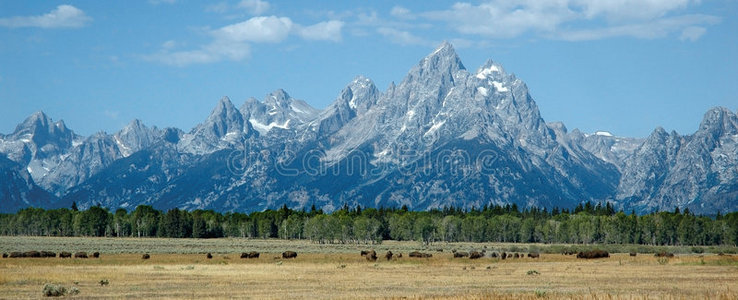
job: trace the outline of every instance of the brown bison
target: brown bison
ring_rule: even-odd
[[[572,250],[565,250],[561,253],[564,255],[573,255],[578,253]]]
[[[4,258],[8,258],[8,254],[7,253],[3,253],[2,256]]]
[[[62,258],[70,258],[72,257],[72,253],[64,251],[63,251],[59,253],[59,257]]]
[[[150,255],[147,253],[146,253],[142,255],[142,259],[146,260],[149,259],[150,259]]]
[[[498,256],[499,255],[495,252],[492,252],[491,257],[493,258],[497,258]]]
[[[365,257],[367,261],[369,261],[373,262],[377,260],[377,256],[375,251],[373,250],[372,250],[365,254],[364,257]]]
[[[610,254],[606,251],[602,250],[593,250],[591,251],[586,251],[580,252],[577,254],[577,258],[587,259],[608,258]]]
[[[41,257],[56,257],[56,253],[55,252],[47,251],[41,251]]]
[[[502,252],[501,255],[501,259],[504,260],[507,258],[507,254],[506,252]]]
[[[394,254],[390,251],[387,251],[387,252],[384,257],[387,259],[385,260],[389,260],[388,261],[392,259],[393,255]]]
[[[286,251],[282,253],[282,258],[287,259],[295,258],[297,257],[297,253],[293,251]]]
[[[20,252],[11,252],[9,256],[11,258],[20,258],[25,257],[24,253]]]
[[[74,255],[75,258],[86,258],[84,259],[88,258],[88,256],[86,252],[76,252]]]
[[[674,254],[669,252],[662,251],[654,254],[655,257],[674,257]]]
[[[100,257],[100,253],[98,252],[93,252],[92,257],[94,258],[98,258]]]
[[[421,258],[428,258],[432,257],[432,254],[428,253],[424,253],[416,251],[412,251],[414,252],[410,252],[409,255],[410,257]]]
[[[465,252],[460,252],[456,251],[458,252],[453,253],[453,257],[456,258],[458,258],[469,257],[469,253]]]
[[[403,257],[402,253],[398,253],[397,257],[398,259]]]
[[[211,253],[207,253],[206,256],[207,259],[212,259],[213,257]]]
[[[478,259],[483,257],[484,255],[485,254],[475,251],[473,251],[469,253],[469,258],[472,259]]]
[[[517,253],[514,253],[513,258],[517,259],[518,258],[521,256]]]
[[[246,253],[248,252],[241,253],[240,259],[241,258],[247,258],[249,259],[254,258],[258,258],[260,257],[260,253],[255,251],[253,251]]]
[[[28,251],[24,253],[24,257],[34,258],[38,258],[42,257],[40,252],[36,251]]]
[[[534,252],[530,252],[532,253],[528,253],[528,257],[531,258],[538,258],[540,257],[540,253]]]
[[[370,251],[368,250],[361,250],[360,253],[361,256],[363,257],[367,255]]]
[[[635,252],[631,252],[628,254],[632,257],[638,256],[637,255],[637,253]]]

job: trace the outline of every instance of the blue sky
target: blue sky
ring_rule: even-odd
[[[70,128],[84,136],[101,130],[113,133],[135,118],[159,127],[175,126],[187,131],[205,119],[220,97],[228,95],[237,107],[250,97],[261,98],[278,87],[318,108],[325,108],[356,75],[366,75],[383,91],[392,81],[400,82],[408,70],[444,40],[452,42],[468,70],[474,71],[488,59],[493,59],[527,83],[546,121],[563,121],[569,129],[578,128],[586,132],[606,130],[622,136],[646,137],[657,125],[686,135],[695,131],[707,109],[716,105],[738,110],[738,1],[644,0],[549,0],[461,2],[435,1],[318,1],[262,1],[258,0],[208,1],[165,0],[149,1],[0,1],[0,133],[9,133],[29,114],[42,109],[55,120],[63,119]]]

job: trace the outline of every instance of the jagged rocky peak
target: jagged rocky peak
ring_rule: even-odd
[[[506,73],[502,65],[493,61],[494,60],[488,59],[477,71],[475,75],[478,79],[498,78],[506,75]]]
[[[262,103],[253,98],[248,99],[241,108],[240,110],[244,117],[257,132],[262,135],[266,134],[274,128],[286,130],[291,130],[301,126],[317,118],[320,111],[312,107],[302,100],[292,98],[288,93],[281,89],[278,89],[265,97]]]
[[[355,78],[344,90],[342,93],[341,98],[348,101],[348,106],[358,114],[361,114],[365,112],[376,103],[379,92],[372,80],[360,75]],[[350,95],[347,93],[350,92]]]
[[[341,92],[336,100],[324,110],[321,113],[317,121],[312,123],[312,130],[317,131],[320,136],[324,136],[335,132],[339,130],[347,123],[359,115],[366,113],[369,109],[375,105],[380,93],[373,82],[369,79],[363,76],[357,76],[354,80],[347,85]]]
[[[724,135],[733,135],[738,134],[738,118],[735,113],[724,107],[715,107],[706,112],[698,130],[712,133],[716,137]]]
[[[156,127],[148,128],[140,119],[134,119],[122,129],[113,135],[114,140],[119,147],[121,154],[126,157],[153,144],[160,135],[159,131]]]
[[[229,133],[239,133],[243,131],[243,118],[240,112],[233,104],[229,98],[224,96],[218,102],[206,121],[202,126],[197,126],[196,131],[208,130],[207,134],[212,134],[219,138],[224,136]]]
[[[61,120],[56,123],[42,111],[39,111],[34,113],[27,118],[20,124],[16,128],[12,136],[18,139],[27,139],[34,142],[37,146],[42,146],[49,143],[53,143],[63,147],[70,146],[75,136],[72,130],[68,129],[63,121]]]
[[[421,61],[420,65],[424,70],[433,69],[444,71],[448,70],[450,71],[465,70],[465,68],[454,48],[449,42],[445,41],[430,54]]]

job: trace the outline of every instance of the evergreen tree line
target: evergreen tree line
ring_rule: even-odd
[[[78,212],[77,207],[47,210],[36,208],[23,209],[14,214],[0,214],[0,235],[62,236],[130,237],[210,238],[227,237],[258,238],[307,239],[317,243],[380,243],[384,240],[416,240],[424,243],[443,242],[521,242],[585,244],[598,243],[619,244],[674,245],[738,245],[738,212],[712,217],[694,215],[688,211],[656,212],[639,216],[634,213],[617,212],[609,203],[596,205],[585,203],[570,211],[557,209],[550,210],[533,208],[521,210],[515,205],[486,206],[481,209],[464,210],[452,207],[427,211],[410,211],[406,208],[350,208],[346,206],[329,214],[313,207],[309,210],[294,210],[284,206],[277,210],[249,213],[220,213],[209,210],[185,211],[176,208],[163,212],[146,205],[139,206],[133,211],[118,209],[113,212],[99,206]]]

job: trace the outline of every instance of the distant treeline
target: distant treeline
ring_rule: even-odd
[[[410,211],[406,208],[350,208],[346,206],[329,214],[313,207],[309,210],[293,210],[286,207],[247,214],[241,213],[220,213],[209,210],[186,211],[174,208],[165,212],[143,204],[130,212],[122,208],[112,212],[98,206],[79,212],[76,207],[50,210],[35,208],[23,209],[14,214],[0,214],[0,235],[131,237],[212,238],[225,237],[303,239],[321,243],[378,243],[384,240],[415,240],[426,243],[439,242],[525,242],[586,244],[595,243],[664,245],[738,245],[738,212],[712,217],[694,215],[688,211],[659,212],[639,216],[634,213],[617,212],[610,203],[595,205],[589,202],[578,206],[573,211],[556,209],[550,210],[533,208],[520,210],[514,205],[484,207],[480,209],[463,210],[454,207],[427,211]]]

